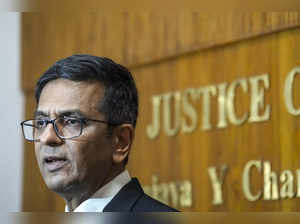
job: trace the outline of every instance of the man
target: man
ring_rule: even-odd
[[[38,81],[35,92],[37,107],[34,119],[22,121],[22,128],[25,139],[34,141],[36,158],[42,175],[48,188],[63,197],[66,202],[66,211],[85,211],[89,212],[104,211],[134,211],[138,212],[167,211],[175,211],[175,210],[151,198],[145,194],[136,178],[131,179],[128,172],[125,168],[133,141],[138,112],[138,95],[135,83],[129,71],[124,67],[107,58],[103,58],[89,55],[75,55],[58,61],[43,74]]]

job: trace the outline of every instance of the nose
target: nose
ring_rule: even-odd
[[[52,146],[58,146],[62,144],[63,144],[63,139],[60,138],[56,133],[54,129],[54,128],[53,124],[49,123],[43,132],[40,137],[40,142],[45,145]]]

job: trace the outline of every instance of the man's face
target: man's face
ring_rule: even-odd
[[[39,141],[35,143],[35,153],[41,173],[48,187],[55,192],[65,194],[73,192],[93,191],[100,187],[106,180],[111,172],[113,147],[111,138],[107,136],[107,125],[103,123],[93,122],[88,122],[83,128],[82,134],[78,138],[64,140],[59,138],[55,132],[52,124],[48,124]],[[57,79],[48,83],[42,91],[37,110],[37,118],[55,119],[62,116],[83,117],[92,119],[105,120],[105,117],[96,109],[104,94],[104,88],[99,82],[78,82],[62,79]]]

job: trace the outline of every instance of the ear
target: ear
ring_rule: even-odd
[[[113,132],[113,142],[114,148],[113,157],[113,161],[115,164],[119,164],[123,162],[128,155],[129,154],[134,137],[134,129],[132,125],[130,124],[122,124],[114,129]]]

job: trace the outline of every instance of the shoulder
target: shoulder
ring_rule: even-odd
[[[143,193],[140,198],[136,201],[136,203],[133,207],[133,211],[142,212],[177,212],[179,211],[175,209],[168,206],[169,205],[164,204],[153,198]]]
[[[105,212],[176,212],[177,210],[170,207],[156,200],[145,194],[137,178],[132,178],[130,182],[124,186],[103,210]]]

